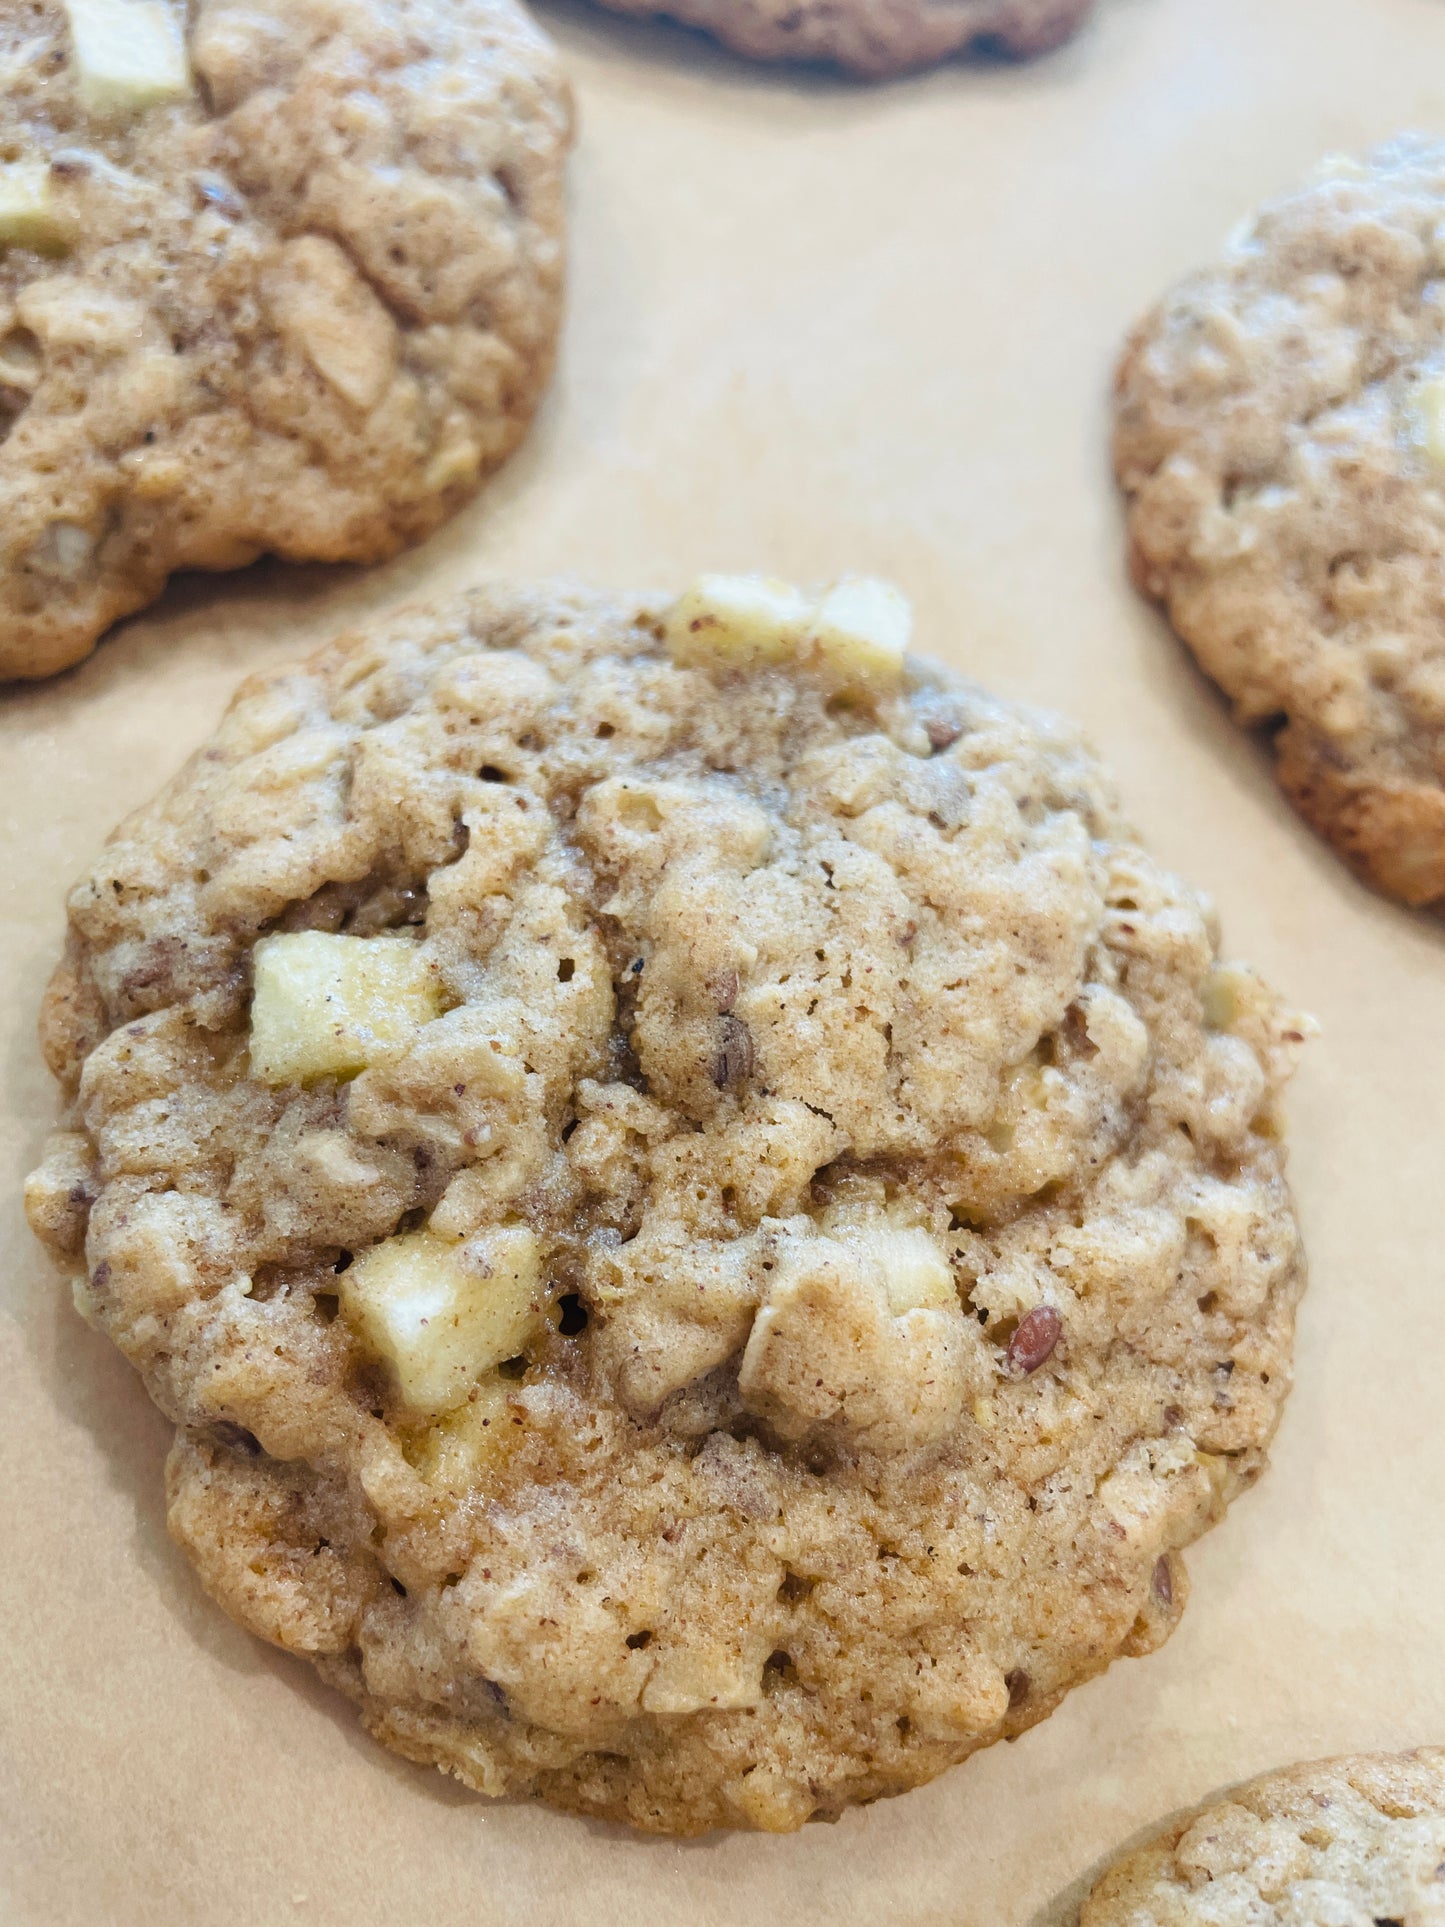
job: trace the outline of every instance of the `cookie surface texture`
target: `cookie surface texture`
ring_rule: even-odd
[[[1402,1927],[1434,1927],[1445,1919],[1445,1749],[1432,1748],[1401,1755],[1375,1755],[1306,1764],[1263,1776],[1223,1800],[1177,1823],[1110,1869],[1083,1907],[1080,1927]]]
[[[1071,1685],[1164,1639],[1184,1605],[1184,1548],[1259,1474],[1287,1387],[1301,1264],[1275,1105],[1301,1033],[1251,970],[1218,962],[1208,915],[1124,827],[1101,769],[1071,731],[901,655],[905,604],[875,588],[728,596],[726,583],[675,603],[496,588],[404,615],[241,691],[214,738],[152,804],[127,820],[70,899],[70,946],[47,997],[42,1038],[71,1106],[28,1190],[32,1223],[73,1276],[78,1305],[131,1359],[179,1431],[169,1465],[170,1523],[214,1596],[245,1626],[315,1660],[385,1742],[472,1784],[676,1833],[736,1824],[781,1830],[909,1786],[1047,1714]]]
[[[601,0],[610,10],[636,16],[657,14],[708,32],[739,55],[763,61],[795,60],[829,62],[865,78],[880,78],[930,65],[972,48],[1023,58],[1045,53],[1069,38],[1093,10],[1093,0],[841,0],[675,0]]]
[[[1308,186],[1266,209],[1216,268],[1183,283],[1136,333],[1119,372],[1115,453],[1118,476],[1128,496],[1134,573],[1140,588],[1164,603],[1177,630],[1247,724],[1273,728],[1279,779],[1299,810],[1379,889],[1415,906],[1445,899],[1445,147],[1403,140],[1368,159],[1327,163]]]
[[[303,560],[374,562],[422,538],[465,502],[521,438],[551,367],[563,275],[563,168],[571,114],[552,48],[510,0],[203,0],[39,0],[0,12],[0,152],[24,158],[0,162],[0,678],[46,675],[83,657],[110,623],[153,600],[177,568],[232,569],[268,552]]]

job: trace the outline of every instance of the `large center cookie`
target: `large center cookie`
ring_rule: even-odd
[[[295,559],[374,561],[427,534],[467,499],[521,438],[551,364],[562,278],[562,166],[569,106],[552,51],[514,0],[196,0],[39,0],[0,11],[0,676],[40,676],[80,659],[112,621],[153,599],[176,568],[230,569],[269,551]]]
[[[1116,467],[1128,496],[1135,575],[1142,588],[1165,603],[1176,628],[1246,721],[1272,730],[1280,780],[1296,805],[1377,887],[1414,905],[1445,901],[1445,147],[1405,139],[1360,162],[1329,162],[1308,186],[1264,209],[1217,266],[1182,283],[1134,335],[1119,375]]]
[[[179,1430],[169,1469],[172,1525],[213,1594],[246,1626],[316,1660],[386,1742],[473,1784],[681,1833],[736,1823],[781,1829],[908,1786],[1044,1716],[1072,1684],[1164,1638],[1184,1604],[1183,1548],[1259,1473],[1286,1389],[1301,1258],[1283,1173],[1277,1098],[1300,1033],[1250,970],[1220,963],[1207,911],[1143,852],[1077,736],[904,655],[908,607],[883,585],[847,581],[821,597],[753,580],[707,579],[677,604],[494,590],[404,616],[242,690],[216,735],[150,807],[129,818],[71,897],[71,942],[46,1004],[43,1041],[72,1107],[29,1191],[32,1222],[75,1275],[79,1306],[125,1350]]]

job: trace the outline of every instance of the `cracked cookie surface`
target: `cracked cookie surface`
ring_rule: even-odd
[[[1445,1919],[1445,1750],[1432,1748],[1401,1755],[1371,1755],[1306,1764],[1265,1775],[1180,1822],[1109,1869],[1083,1907],[1080,1927],[1434,1927]]]
[[[1164,604],[1176,629],[1246,724],[1273,728],[1278,777],[1296,807],[1379,889],[1415,906],[1445,900],[1445,261],[1445,146],[1407,138],[1361,161],[1328,162],[1309,185],[1267,207],[1217,266],[1184,282],[1134,334],[1119,372],[1114,462],[1127,495],[1135,581]]]
[[[1071,1685],[1166,1638],[1185,1602],[1184,1548],[1259,1474],[1287,1387],[1301,1264],[1276,1104],[1301,1033],[1253,971],[1219,961],[1210,916],[1138,843],[1076,734],[902,654],[902,600],[848,589],[816,604],[777,586],[678,602],[498,588],[397,617],[242,690],[213,738],[152,804],[126,820],[70,899],[70,944],[46,1000],[42,1039],[70,1108],[27,1192],[32,1223],[179,1430],[168,1468],[171,1524],[212,1594],[243,1624],[316,1662],[386,1743],[478,1787],[682,1834],[733,1824],[780,1830],[910,1786],[1046,1715]]]
[[[230,569],[267,552],[303,560],[374,562],[423,537],[462,505],[520,440],[550,369],[561,294],[567,95],[550,46],[511,0],[199,0],[189,9],[158,0],[162,52],[171,33],[182,76],[171,96],[116,110],[84,64],[86,15],[55,0],[25,0],[0,16],[0,154],[25,157],[0,165],[0,677],[46,675],[83,657],[110,623],[154,599],[177,568]],[[141,0],[108,0],[123,22],[147,12]]]
[[[1092,11],[1093,0],[842,0],[665,0],[601,0],[610,10],[635,16],[659,14],[709,33],[740,55],[764,61],[827,61],[864,78],[879,78],[931,65],[971,48],[1023,58],[1048,52],[1070,37]]]

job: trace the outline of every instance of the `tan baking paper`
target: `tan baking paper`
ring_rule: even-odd
[[[678,31],[630,27],[579,6],[548,14],[570,57],[580,102],[571,319],[560,376],[536,436],[488,496],[420,553],[372,575],[273,570],[185,583],[70,676],[0,694],[0,1918],[19,1927],[233,1927],[505,1920],[509,1927],[793,1927],[1055,1927],[1099,1860],[1157,1818],[1257,1769],[1334,1750],[1445,1740],[1445,1426],[1445,927],[1372,900],[1290,814],[1255,749],[1126,584],[1103,443],[1109,362],[1125,327],[1178,272],[1209,257],[1240,214],[1333,150],[1416,125],[1445,130],[1445,0],[1104,0],[1097,24],[1063,55],[1030,69],[961,66],[881,89],[749,71]],[[1229,940],[1324,1022],[1294,1095],[1294,1178],[1313,1260],[1292,1399],[1269,1477],[1191,1557],[1195,1597],[1173,1643],[1079,1691],[1048,1724],[916,1793],[786,1839],[736,1835],[679,1846],[522,1807],[492,1806],[374,1746],[304,1665],[254,1643],[210,1607],[165,1533],[160,1483],[167,1431],[122,1360],[78,1322],[25,1231],[17,1197],[53,1104],[32,1040],[38,999],[61,935],[61,891],[111,825],[202,737],[240,674],[281,660],[365,611],[492,572],[579,572],[619,584],[678,582],[701,567],[759,567],[807,579],[853,568],[892,574],[916,599],[922,642],[1001,689],[1082,715],[1160,853],[1219,899]]]

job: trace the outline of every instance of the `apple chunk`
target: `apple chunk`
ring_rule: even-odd
[[[1414,394],[1414,409],[1417,438],[1436,467],[1445,467],[1445,376],[1438,375],[1421,384]]]
[[[267,936],[254,947],[250,1048],[252,1071],[261,1080],[276,1085],[311,1082],[323,1076],[350,1077],[406,1044],[418,1027],[441,1013],[441,989],[437,974],[413,939],[393,937],[360,938],[310,931]]]
[[[740,667],[796,658],[812,607],[803,591],[785,582],[763,576],[710,574],[700,577],[670,610],[665,622],[669,652],[680,662],[724,661]]]
[[[913,1310],[952,1306],[958,1303],[957,1287],[948,1257],[934,1238],[922,1228],[903,1228],[885,1225],[852,1227],[838,1235],[881,1271],[891,1312],[896,1317]]]
[[[358,1256],[338,1280],[342,1311],[370,1349],[390,1365],[403,1400],[416,1412],[435,1415],[449,1411],[465,1401],[473,1384],[495,1366],[519,1353],[540,1322],[540,1264],[536,1238],[527,1227],[492,1227],[457,1245],[428,1230],[398,1234]]]
[[[757,575],[706,575],[698,578],[668,611],[663,628],[674,661],[748,669],[773,664],[798,663],[810,666],[829,682],[867,691],[885,691],[899,683],[911,636],[912,618],[909,602],[892,584],[871,577],[844,577],[820,592],[809,593],[785,582]]]
[[[131,119],[158,105],[187,98],[191,91],[191,76],[180,12],[164,0],[64,0],[70,27],[81,106],[96,119],[118,121]]]
[[[0,165],[0,247],[21,247],[44,253],[63,252],[68,237],[53,195],[49,167],[44,161],[20,161]]]
[[[908,600],[891,583],[868,577],[847,577],[834,584],[823,596],[809,626],[808,645],[824,670],[841,681],[869,688],[884,688],[899,682],[911,636],[912,614]]]

